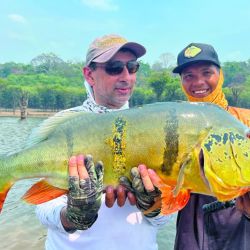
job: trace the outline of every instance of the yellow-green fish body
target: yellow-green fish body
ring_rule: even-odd
[[[39,177],[45,177],[49,184],[62,190],[67,190],[67,169],[69,157],[80,153],[93,155],[95,161],[102,160],[104,164],[104,184],[117,184],[119,177],[124,175],[129,176],[131,168],[137,166],[142,163],[156,171],[165,183],[173,187],[176,196],[180,190],[188,190],[192,192],[206,194],[214,196],[221,200],[228,200],[236,197],[250,189],[250,141],[247,137],[248,128],[228,113],[220,108],[211,104],[179,102],[170,102],[168,103],[156,103],[137,108],[103,114],[99,114],[79,112],[64,112],[46,120],[31,137],[25,149],[0,160],[0,210],[9,189],[14,182],[20,179]],[[39,195],[42,191],[37,184],[35,191]],[[47,200],[54,198],[52,194]]]

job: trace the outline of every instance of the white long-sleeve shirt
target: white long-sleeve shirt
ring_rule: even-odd
[[[158,250],[157,239],[157,234],[158,228],[169,220],[169,217],[165,216],[157,216],[154,218],[146,218],[135,206],[131,206],[127,201],[122,208],[116,204],[111,208],[106,207],[104,202],[105,196],[102,197],[102,204],[98,214],[98,218],[91,228],[83,231],[79,230],[72,234],[67,233],[62,226],[60,219],[60,212],[63,207],[67,205],[67,198],[65,195],[58,198],[40,205],[36,206],[36,213],[41,223],[48,227],[47,237],[45,245],[46,250],[74,250],[78,249],[99,250],[134,250],[138,249],[143,250]]]
[[[170,218],[169,216],[163,216],[159,215],[153,218],[147,218],[138,210],[136,206],[131,206],[127,200],[125,204],[122,208],[116,204],[111,208],[107,208],[104,203],[105,197],[102,197],[102,204],[98,214],[98,218],[91,228],[83,231],[79,230],[72,234],[67,233],[62,226],[60,218],[60,210],[67,205],[67,196],[64,195],[58,198],[42,204],[36,207],[36,213],[38,218],[48,229],[47,237],[45,245],[46,250],[74,250],[78,249],[99,250],[133,250],[137,249],[144,250],[157,250],[158,248],[156,236],[157,234],[158,228],[165,224]],[[114,111],[98,105],[89,97],[82,105],[63,112],[76,112],[83,111],[100,113]],[[126,104],[123,108],[128,108]]]

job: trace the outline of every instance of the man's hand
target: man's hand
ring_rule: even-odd
[[[101,198],[103,186],[103,164],[99,161],[95,167],[91,156],[89,155],[84,158],[83,154],[78,156],[72,156],[69,161],[69,185],[68,202],[67,206],[61,213],[62,223],[67,231],[74,231],[74,229],[85,230],[91,227],[96,220],[98,216],[98,211],[101,205]],[[65,217],[67,221],[65,224]]]
[[[240,210],[249,220],[250,218],[250,192],[249,192],[245,194],[244,195],[237,198],[236,201],[236,208]]]
[[[125,206],[123,205],[125,204],[127,197],[131,205],[136,205],[136,199],[134,195],[134,194],[127,190],[124,186],[120,185],[119,185],[115,188],[114,188],[111,186],[107,186],[105,190],[106,195],[105,196],[105,203],[108,208],[112,207],[114,204],[116,200],[119,207]]]
[[[136,204],[139,210],[143,212],[147,211],[149,209],[154,205],[156,200],[160,198],[161,193],[153,184],[149,176],[148,171],[145,165],[139,165],[138,168],[135,167],[131,169],[132,184],[127,177],[121,177],[120,180],[120,184],[126,187],[129,191],[135,195],[136,199]],[[149,217],[153,217],[157,216],[160,212],[160,208],[158,208],[149,213],[146,213],[145,216]]]

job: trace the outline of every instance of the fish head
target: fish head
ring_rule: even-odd
[[[230,200],[239,196],[249,191],[250,189],[250,147],[249,130],[244,132],[235,129],[229,129],[225,131],[216,131],[211,130],[209,134],[202,144],[200,154],[200,165],[203,172],[203,176],[212,193],[218,200],[223,201]]]

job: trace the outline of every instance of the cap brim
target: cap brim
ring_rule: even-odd
[[[99,56],[92,60],[93,62],[104,63],[110,60],[120,49],[125,48],[130,49],[135,55],[138,58],[142,56],[146,53],[146,51],[145,47],[137,43],[132,42],[128,42],[128,43],[123,44],[119,46],[114,47],[108,50],[103,51]]]
[[[200,62],[209,62],[213,64],[214,64],[220,68],[221,66],[215,62],[211,60],[193,60],[195,61],[188,62],[178,66],[173,69],[172,72],[175,73],[181,74],[181,73],[183,70],[185,68],[192,65],[197,63]]]

